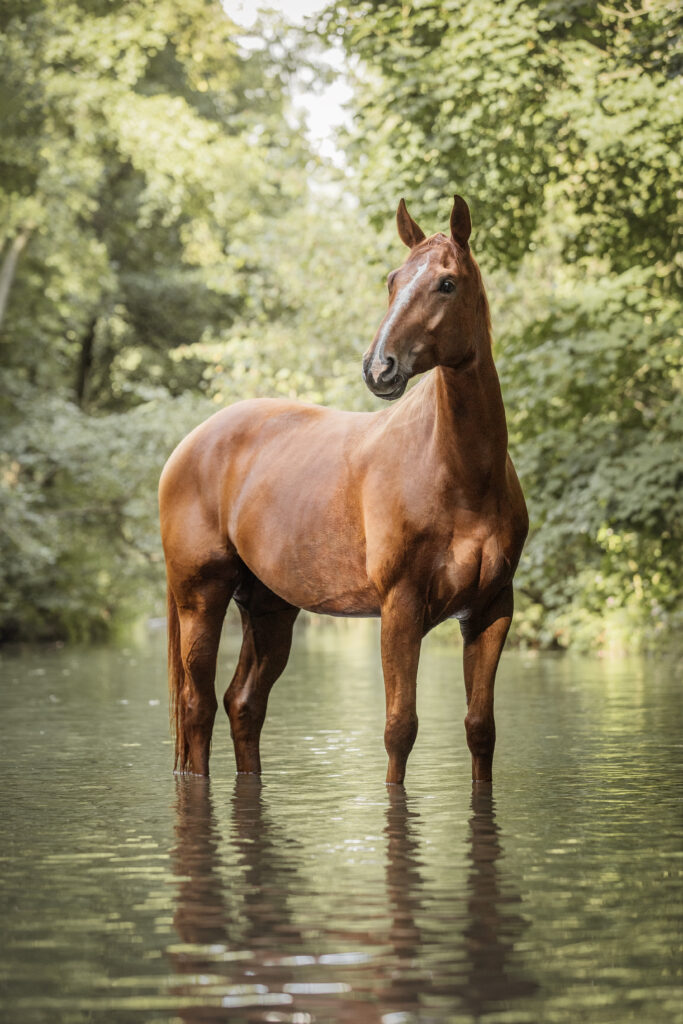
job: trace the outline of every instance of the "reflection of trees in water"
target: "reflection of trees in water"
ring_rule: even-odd
[[[321,949],[348,950],[351,935],[331,919],[320,937],[315,939],[314,921],[319,921],[322,895],[302,883],[301,846],[266,811],[260,779],[240,775],[236,780],[231,806],[230,848],[221,849],[223,840],[216,822],[208,779],[180,779],[178,785],[176,843],[172,860],[179,879],[175,926],[182,944],[169,950],[177,982],[173,993],[198,1005],[177,1008],[181,1018],[191,1024],[230,1019],[266,1021],[269,1014],[309,1013],[312,1019],[374,1024],[389,1012],[403,1011],[407,1021],[447,1019],[450,1014],[466,1012],[476,1018],[533,993],[536,987],[520,974],[513,950],[527,924],[515,908],[521,899],[501,870],[502,843],[490,788],[480,786],[473,790],[469,830],[467,883],[426,883],[421,848],[421,818],[402,789],[390,788],[385,816],[385,889],[389,926],[352,939],[355,950],[368,955],[367,963],[326,965],[323,977],[349,985],[349,991],[327,992],[315,983],[323,976],[314,954]],[[360,877],[356,902],[361,909],[366,899],[376,912],[381,893],[365,891]],[[306,915],[298,924],[290,904],[306,907]],[[300,989],[309,980],[311,991]]]

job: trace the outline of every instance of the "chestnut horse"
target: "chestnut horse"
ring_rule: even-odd
[[[169,457],[160,481],[160,520],[167,569],[170,687],[176,736],[176,770],[208,775],[210,746],[217,703],[214,684],[219,639],[228,602],[234,597],[242,618],[243,640],[236,671],[224,697],[239,772],[260,773],[259,743],[269,692],[288,662],[294,623],[300,609],[340,616],[381,616],[381,653],[386,695],[385,746],[389,757],[387,783],[401,784],[417,732],[416,679],[421,640],[428,631],[448,617],[458,617],[464,641],[464,675],[468,710],[464,721],[475,781],[490,781],[495,738],[493,702],[495,673],[513,613],[512,580],[529,526],[523,495],[508,453],[505,413],[492,353],[488,306],[480,272],[469,248],[470,214],[464,199],[455,196],[449,233],[426,237],[401,201],[397,213],[398,235],[411,250],[402,266],[388,275],[389,308],[362,363],[365,382],[374,395],[391,401],[401,397],[411,376],[431,370],[396,406],[373,413],[351,413],[280,399],[245,400],[220,411],[190,433]]]

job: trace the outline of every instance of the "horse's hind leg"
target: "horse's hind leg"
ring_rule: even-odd
[[[224,706],[229,717],[238,773],[260,773],[261,769],[259,745],[261,732],[265,717],[270,690],[285,668],[290,653],[293,628],[299,610],[280,599],[256,579],[252,579],[244,592],[236,596],[242,620],[243,641],[235,674],[224,696]]]
[[[217,704],[214,685],[218,647],[225,613],[234,588],[234,578],[228,573],[224,576],[173,583],[173,591],[177,607],[181,668],[176,690],[174,694],[176,734],[176,770],[208,776],[211,739]]]

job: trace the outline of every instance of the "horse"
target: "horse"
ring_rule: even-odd
[[[379,616],[386,705],[384,741],[388,758],[387,783],[401,785],[417,733],[416,680],[421,642],[426,633],[450,616],[460,620],[467,711],[464,723],[474,782],[491,782],[495,740],[494,680],[513,613],[512,581],[529,527],[525,500],[507,448],[507,426],[499,381],[493,359],[489,307],[480,271],[470,249],[471,217],[466,201],[456,194],[450,217],[450,234],[426,236],[400,200],[396,217],[399,237],[409,250],[403,264],[388,275],[388,309],[362,362],[363,381],[374,395],[392,404],[403,396],[410,377],[425,374],[396,404],[374,412],[350,412],[282,399],[261,398],[240,401],[215,413],[183,439],[164,466],[159,486],[160,524],[167,574],[169,684],[176,772],[208,775],[211,740],[217,706],[214,684],[218,646],[226,610],[232,598],[240,611],[243,637],[236,670],[224,696],[238,773],[261,773],[260,738],[270,691],[288,662],[294,624],[300,610],[339,616]]]

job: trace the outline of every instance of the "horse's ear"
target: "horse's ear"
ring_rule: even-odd
[[[454,202],[451,214],[450,221],[451,236],[453,241],[459,246],[464,249],[468,248],[469,239],[471,231],[471,221],[469,209],[467,204],[463,198],[456,194],[454,197]]]
[[[398,231],[399,236],[406,246],[413,248],[425,239],[425,234],[409,214],[404,199],[401,198],[396,215]]]

